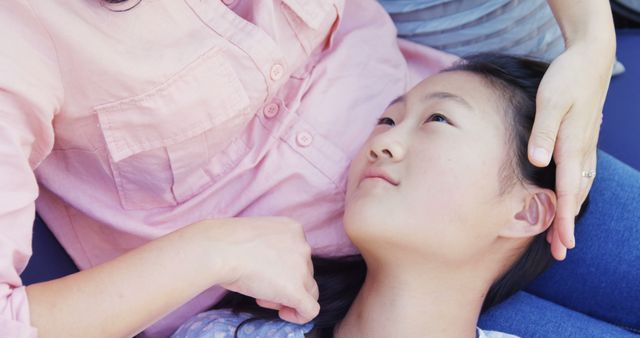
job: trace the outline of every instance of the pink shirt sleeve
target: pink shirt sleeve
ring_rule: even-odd
[[[38,187],[33,171],[51,150],[53,142],[52,119],[62,100],[62,91],[54,47],[26,1],[13,0],[0,2],[0,41],[4,42],[0,54],[0,278],[0,337],[35,337],[38,331],[30,325],[30,316],[26,293],[20,277],[31,255],[31,243],[32,229],[35,212],[34,201],[38,194]]]

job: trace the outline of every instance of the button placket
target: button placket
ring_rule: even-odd
[[[234,0],[233,5],[226,5],[224,1],[185,0],[192,9],[200,18],[205,25],[238,48],[254,61],[267,84],[268,97],[274,95],[278,88],[274,85],[284,77],[287,66],[287,62],[280,47],[272,37],[259,27],[229,9],[238,5],[243,0]],[[246,34],[237,34],[243,32]]]
[[[309,124],[293,113],[287,116],[298,117],[292,121],[294,123],[289,127],[287,127],[288,131],[284,138],[292,150],[304,158],[315,167],[324,175],[338,186],[347,166],[349,161],[342,149],[337,147],[320,133],[317,132],[313,125]]]

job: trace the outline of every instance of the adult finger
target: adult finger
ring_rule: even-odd
[[[547,90],[541,87],[538,92],[536,99],[536,114],[528,146],[528,153],[529,161],[534,165],[540,167],[544,167],[548,165],[553,154],[559,129],[563,118],[571,108],[571,104],[567,101],[559,99],[557,95],[550,95],[546,94]]]
[[[283,320],[293,323],[300,324],[304,324],[308,322],[305,318],[298,313],[294,308],[287,307],[283,307],[283,308],[279,310],[279,317]]]
[[[556,260],[560,261],[565,259],[567,250],[556,235],[556,229],[555,231],[556,226],[552,225],[547,231],[546,236],[546,240],[550,246],[550,251],[552,255]]]
[[[304,292],[304,295],[298,298],[296,303],[293,307],[297,312],[300,318],[304,319],[304,322],[308,322],[317,316],[319,312],[320,308],[317,299],[310,294]]]
[[[554,227],[552,226],[547,230],[546,237],[546,241],[550,244],[552,244],[552,242],[554,234]]]
[[[314,278],[309,278],[305,283],[305,288],[310,295],[316,300],[318,300],[319,296],[319,289],[317,283]]]
[[[581,183],[581,189],[579,197],[577,201],[576,216],[579,212],[587,197],[596,178],[597,177],[584,177]],[[586,170],[596,170],[597,162],[597,151],[594,150],[588,157],[588,159],[583,167],[585,171]]]
[[[566,257],[567,248],[561,242],[557,231],[554,231],[551,246],[551,251],[553,256],[556,260],[561,261],[565,259]]]
[[[318,315],[320,308],[318,302],[309,295],[305,293],[305,295],[297,298],[297,301],[291,306],[286,306],[280,309],[279,312],[280,317],[284,320],[300,324],[303,324],[310,321]]]
[[[561,243],[567,248],[572,248],[576,245],[573,233],[577,202],[582,178],[581,171],[582,161],[574,156],[567,156],[558,160],[556,171],[556,191],[558,204],[556,216],[554,223],[556,236],[560,239]]]
[[[280,310],[282,307],[283,306],[279,303],[268,301],[260,299],[256,299],[256,303],[261,307],[270,309],[275,310]]]

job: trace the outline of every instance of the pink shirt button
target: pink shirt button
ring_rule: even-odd
[[[276,64],[272,66],[270,72],[271,79],[275,81],[279,80],[283,75],[284,71],[284,67],[280,64]]]
[[[235,3],[236,0],[222,0],[222,1],[225,5],[230,6]]]
[[[310,133],[306,132],[301,132],[297,134],[296,140],[297,144],[302,147],[307,147],[312,144],[313,139],[312,135]]]
[[[279,105],[276,103],[271,103],[264,107],[263,110],[264,115],[268,118],[272,118],[279,114]]]

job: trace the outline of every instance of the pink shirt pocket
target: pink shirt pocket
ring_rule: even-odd
[[[248,150],[237,137],[251,118],[250,101],[237,75],[225,59],[221,47],[213,47],[164,83],[146,93],[95,107],[108,151],[110,164],[122,206],[126,209],[146,209],[160,207],[172,207],[184,202],[213,183],[214,178],[206,168],[212,162],[223,161],[225,170],[230,170],[235,162],[239,161]],[[210,90],[210,95],[202,95],[203,88]]]

